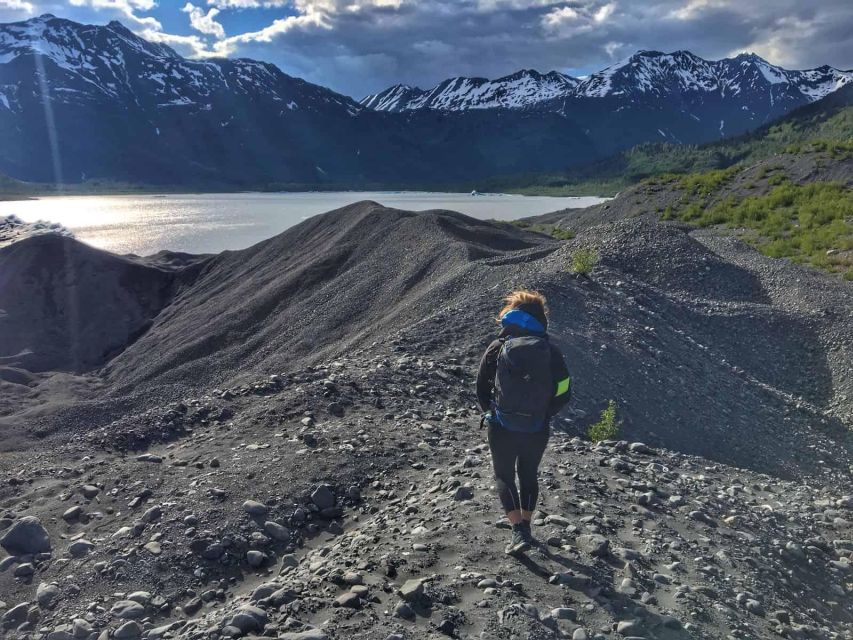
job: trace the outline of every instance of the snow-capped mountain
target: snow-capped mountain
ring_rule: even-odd
[[[166,45],[144,41],[115,20],[103,27],[75,23],[48,14],[25,22],[0,25],[0,64],[13,65],[37,60],[36,73],[50,60],[53,99],[61,103],[86,102],[92,100],[119,100],[131,105],[147,105],[159,108],[210,109],[220,96],[240,94],[279,103],[283,109],[326,108],[330,105],[355,113],[363,109],[351,99],[286,75],[273,65],[244,59],[186,60]],[[19,108],[16,85],[7,85],[0,90],[0,106],[13,110]]]
[[[365,107],[390,112],[421,109],[452,110],[528,107],[544,100],[561,97],[575,88],[580,81],[555,71],[544,75],[532,70],[524,70],[509,76],[495,80],[457,77],[446,80],[429,91],[403,85],[396,85],[380,93],[366,97],[362,102]]]
[[[556,115],[545,118],[519,113],[500,118],[501,131],[494,131],[495,115],[436,118],[430,113],[400,115],[377,112],[330,90],[287,75],[271,64],[243,59],[187,60],[165,45],[144,41],[116,21],[104,26],[85,25],[46,15],[23,22],[0,25],[0,172],[22,180],[45,182],[105,179],[147,183],[252,186],[276,184],[427,184],[557,166],[598,154],[593,144],[575,125]],[[547,136],[555,144],[551,150],[539,150],[540,141]]]
[[[683,51],[672,54],[642,52],[585,79],[526,70],[497,80],[455,78],[429,91],[399,86],[365,100],[362,104],[328,89],[285,74],[272,64],[244,59],[187,60],[163,44],[148,42],[115,21],[105,26],[85,25],[47,15],[22,22],[0,25],[0,173],[25,181],[70,182],[99,179],[155,184],[242,187],[331,184],[352,187],[374,184],[405,186],[461,185],[478,178],[536,171],[555,171],[604,157],[644,141],[698,143],[744,132],[824,95],[851,80],[852,74],[825,67],[801,72],[785,71],[751,55],[711,63]]]
[[[572,101],[585,98],[676,99],[697,95],[754,103],[757,99],[771,109],[779,101],[795,106],[822,98],[853,79],[853,72],[838,70],[827,66],[805,71],[789,71],[773,65],[753,54],[744,54],[731,59],[708,61],[683,50],[668,54],[654,51],[641,51],[581,80],[555,71],[543,75],[533,71],[524,71],[493,81],[476,78],[451,78],[429,90],[397,85],[377,94],[368,96],[361,101],[364,106],[375,110],[394,111],[430,109],[447,111],[490,108],[528,108],[560,111],[568,108]]]

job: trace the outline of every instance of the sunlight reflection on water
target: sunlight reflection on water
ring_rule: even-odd
[[[213,253],[228,249],[241,249],[277,234],[307,218],[361,200],[374,200],[390,207],[413,210],[450,209],[482,219],[510,220],[566,208],[589,206],[603,200],[595,197],[568,198],[487,194],[475,196],[450,193],[404,192],[261,193],[217,194],[49,197],[36,200],[0,202],[0,216],[15,214],[28,223],[41,219],[60,223],[72,230],[77,238],[93,246],[124,254],[150,255],[164,249],[194,253]]]

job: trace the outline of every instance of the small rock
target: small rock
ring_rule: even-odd
[[[246,559],[249,565],[256,568],[261,566],[266,563],[267,559],[268,559],[267,555],[260,551],[256,550],[249,550],[246,555]]]
[[[159,506],[153,506],[144,512],[141,517],[141,521],[145,523],[151,523],[159,520],[162,515],[162,508]]]
[[[138,623],[132,620],[125,623],[116,629],[113,636],[114,640],[136,640],[142,636],[142,629]]]
[[[83,510],[81,506],[75,505],[66,510],[62,515],[63,520],[70,523],[71,522],[77,521],[82,514]]]
[[[246,500],[242,506],[243,510],[250,516],[254,518],[258,518],[266,516],[268,512],[267,506],[259,502],[252,500]]]
[[[583,534],[577,538],[577,546],[593,556],[600,557],[606,556],[609,551],[609,542],[604,536],[597,534]]]
[[[408,620],[414,619],[416,615],[415,612],[409,604],[405,602],[401,602],[395,607],[394,611],[394,615],[397,617]]]
[[[264,522],[264,531],[273,539],[277,541],[289,541],[291,534],[290,530],[277,522],[271,521]]]
[[[694,520],[702,522],[709,525],[709,526],[716,527],[716,522],[707,514],[701,510],[694,510],[689,513],[689,517]]]
[[[262,609],[252,605],[244,605],[238,609],[236,613],[227,620],[227,625],[234,626],[244,634],[255,631],[261,631],[268,622],[268,614]]]
[[[620,621],[617,625],[617,633],[626,636],[642,637],[641,628],[639,622],[631,620],[633,621]]]
[[[60,595],[60,589],[56,583],[40,583],[36,592],[36,597],[38,604],[41,608],[51,608],[56,602]]]
[[[568,607],[561,607],[551,610],[551,617],[558,620],[576,620],[577,614],[576,610]]]
[[[124,619],[138,619],[145,616],[145,608],[140,604],[131,600],[123,600],[115,602],[111,609],[111,614],[116,617]]]
[[[160,543],[152,541],[145,544],[144,547],[147,551],[153,555],[158,556],[162,553],[162,549]]]
[[[407,601],[410,602],[418,600],[424,594],[424,586],[422,581],[418,579],[409,579],[399,588],[399,593],[402,598]]]
[[[74,638],[83,639],[88,638],[92,634],[94,630],[91,624],[86,619],[78,618],[72,622],[72,631]]]
[[[96,545],[90,541],[83,539],[79,539],[69,544],[68,550],[71,556],[75,558],[79,558],[88,554]]]
[[[333,507],[335,504],[335,496],[328,485],[320,485],[311,495],[312,502],[320,509],[327,509]]]
[[[459,501],[463,501],[473,499],[474,496],[474,492],[472,488],[468,486],[459,486],[456,490],[454,494],[454,500]]]
[[[339,596],[335,601],[335,606],[357,609],[361,607],[362,601],[358,594],[350,591]]]

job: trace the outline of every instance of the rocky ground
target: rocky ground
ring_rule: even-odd
[[[39,317],[69,296],[59,275],[30,267],[25,249],[0,250],[4,272],[42,279],[44,297],[25,306],[33,321],[15,317],[19,343],[0,335],[7,358],[0,362],[0,547],[0,637],[60,640],[266,637],[344,640],[350,638],[853,638],[853,423],[851,285],[807,269],[763,257],[733,237],[634,218],[585,228],[569,243],[444,212],[412,214],[365,202],[313,220],[251,249],[203,259],[161,256],[137,267],[108,255],[82,254],[92,264],[144,274],[133,285],[143,291],[166,270],[169,289],[151,311],[150,325],[117,353],[102,353],[102,366],[84,373],[29,371],[13,356],[26,348],[38,356]],[[575,400],[556,421],[542,470],[543,496],[533,530],[541,543],[521,560],[502,554],[509,532],[499,516],[488,454],[472,394],[478,358],[493,333],[498,297],[520,285],[538,287],[550,298],[552,338],[565,350],[575,382]],[[584,434],[608,399],[616,399],[624,440],[591,444]],[[601,259],[589,278],[571,275],[567,266],[577,248],[593,245]],[[103,291],[119,299],[130,294],[120,273]],[[68,357],[55,339],[51,357]],[[0,278],[0,298],[13,289]]]
[[[114,432],[92,432],[89,442],[70,443],[52,455],[28,456],[2,486],[3,546],[11,554],[0,563],[5,637],[88,638],[224,638],[256,635],[277,638],[772,638],[853,638],[853,497],[849,475],[833,486],[792,482],[626,441],[592,444],[572,435],[572,416],[558,421],[542,470],[544,500],[534,522],[539,545],[523,559],[510,559],[501,552],[509,532],[498,516],[487,451],[471,402],[471,369],[458,359],[434,360],[417,355],[417,348],[401,338],[385,356],[354,357],[189,399],[160,416],[145,453],[127,452]]]

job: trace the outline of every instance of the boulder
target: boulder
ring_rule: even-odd
[[[226,620],[226,626],[232,626],[238,629],[244,634],[256,631],[261,631],[268,622],[268,616],[264,610],[251,605],[244,605]]]
[[[114,640],[136,640],[142,636],[142,627],[136,622],[132,620],[125,623],[116,629],[113,636]]]
[[[117,602],[112,606],[111,611],[112,615],[124,619],[138,619],[145,616],[145,608],[137,602],[130,600],[122,600]]]
[[[243,510],[251,517],[263,517],[267,515],[268,509],[265,504],[252,500],[246,500],[242,506]]]
[[[577,541],[578,547],[590,554],[590,555],[598,557],[605,556],[609,553],[609,542],[604,536],[597,534],[586,534],[578,536]]]
[[[87,555],[95,546],[92,542],[84,539],[80,539],[70,543],[68,550],[71,556],[77,558]]]
[[[61,591],[56,583],[40,583],[36,592],[36,597],[39,607],[44,608],[49,608],[53,606],[59,597]]]
[[[331,489],[328,485],[320,485],[311,495],[312,502],[321,510],[330,508],[335,505],[335,497]]]
[[[414,601],[420,598],[424,592],[424,586],[422,581],[418,579],[409,579],[399,588],[399,593],[402,598],[408,602]]]
[[[14,523],[6,533],[0,539],[0,545],[8,552],[13,555],[22,555],[51,552],[51,545],[49,536],[39,519],[33,516],[25,516]]]

